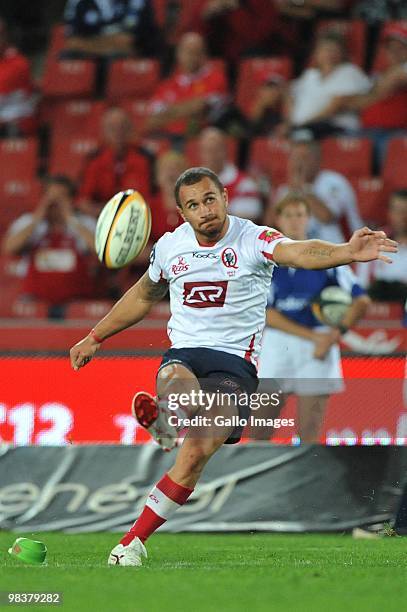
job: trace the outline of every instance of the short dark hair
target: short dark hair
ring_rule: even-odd
[[[183,208],[182,207],[179,195],[181,187],[184,185],[193,185],[199,182],[205,178],[209,178],[216,186],[222,194],[224,187],[217,175],[211,170],[205,167],[194,167],[188,169],[181,174],[178,178],[176,182],[174,190],[176,203],[179,208]]]
[[[344,35],[335,28],[327,29],[321,32],[317,37],[316,42],[316,47],[320,43],[326,42],[330,42],[335,44],[340,47],[344,58],[346,58],[348,53],[348,46],[347,41]]]
[[[391,194],[390,199],[392,199],[396,197],[404,199],[407,199],[407,188],[404,188],[393,191]]]
[[[73,180],[71,180],[68,176],[61,174],[54,174],[56,175],[51,175],[45,178],[44,182],[44,186],[47,187],[50,185],[55,184],[65,187],[71,197],[74,198],[76,194],[76,186]]]

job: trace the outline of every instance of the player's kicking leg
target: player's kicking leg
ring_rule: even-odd
[[[157,398],[144,391],[136,393],[132,402],[132,414],[136,419],[150,434],[164,450],[169,451],[175,447],[178,435],[178,428],[170,424],[169,417],[175,414],[180,418],[193,416],[194,411],[192,407],[185,413],[179,408],[175,411],[169,410],[167,397],[172,393],[178,396],[182,393],[190,394],[192,390],[199,391],[200,387],[198,380],[190,370],[180,363],[174,362],[169,362],[160,369],[157,376]]]
[[[216,431],[200,427],[190,428],[178,453],[174,465],[153,488],[149,495],[145,506],[139,517],[117,546],[112,551],[108,560],[109,565],[138,566],[142,565],[142,558],[148,556],[144,544],[151,534],[170,518],[173,513],[184,504],[192,493],[205,465],[218,448],[228,439],[233,430],[232,426],[216,427]],[[237,414],[236,408],[231,405],[221,407],[213,407],[212,417],[222,413],[226,418]],[[172,376],[167,379],[168,388],[173,389],[177,373],[173,369]],[[177,365],[178,373],[183,375],[186,368]],[[197,379],[192,383],[199,385]]]

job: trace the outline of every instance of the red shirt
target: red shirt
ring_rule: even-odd
[[[164,204],[161,195],[158,194],[150,200],[150,203],[152,215],[152,220],[151,241],[156,242],[164,233],[173,231],[184,221],[177,212],[177,208],[174,201],[174,209],[168,209]]]
[[[85,169],[80,190],[80,198],[101,203],[106,202],[118,192],[127,189],[136,189],[148,200],[150,195],[151,187],[150,177],[151,173],[150,159],[136,147],[129,147],[123,157],[116,158],[113,150],[108,147],[104,147],[93,156]]]
[[[194,74],[189,74],[177,71],[170,77],[164,80],[158,88],[150,104],[151,112],[154,114],[165,110],[172,105],[194,99],[199,98],[205,98],[211,107],[223,104],[227,93],[227,82],[223,69],[208,62],[201,70]],[[187,119],[180,119],[170,123],[165,126],[165,131],[175,135],[183,135],[189,131],[189,123]]]
[[[54,233],[48,232],[30,249],[28,270],[24,283],[24,292],[38,299],[43,300],[50,304],[60,304],[76,298],[91,298],[93,291],[93,281],[91,277],[88,263],[89,258],[83,251],[78,248],[77,241],[73,236],[63,232]]]
[[[396,92],[392,95],[367,107],[362,113],[361,117],[363,127],[368,128],[385,128],[383,129],[400,128],[407,129],[407,88]]]
[[[30,66],[28,60],[13,47],[9,47],[0,58],[0,123],[17,123],[23,131],[31,131],[33,124],[33,117],[35,110],[35,106],[33,96],[33,89],[30,72]]]

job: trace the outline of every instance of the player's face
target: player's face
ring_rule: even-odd
[[[307,232],[309,219],[309,215],[306,206],[300,202],[286,205],[282,212],[277,216],[277,224],[282,233],[288,237],[295,240],[303,240],[307,238]]]
[[[220,239],[224,234],[227,227],[226,223],[227,219],[227,193],[225,189],[222,193],[213,181],[209,177],[205,177],[199,182],[192,185],[183,185],[180,190],[179,196],[182,207],[180,213],[183,219],[190,223],[196,234],[198,239],[201,238],[212,241]]]

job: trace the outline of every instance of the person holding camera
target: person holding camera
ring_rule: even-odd
[[[3,242],[3,253],[7,255],[25,256],[27,264],[22,290],[24,297],[45,302],[51,306],[63,304],[73,299],[92,296],[93,284],[90,255],[94,250],[95,222],[93,218],[75,212],[73,205],[75,187],[67,177],[58,175],[49,178],[45,183],[43,195],[36,209],[31,213],[25,213],[14,221],[8,231]]]

